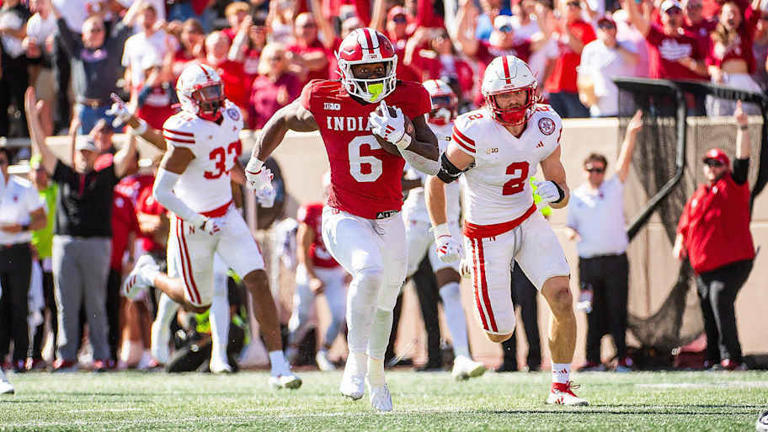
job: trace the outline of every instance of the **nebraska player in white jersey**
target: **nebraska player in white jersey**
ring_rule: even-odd
[[[434,272],[448,327],[452,338],[455,357],[452,373],[456,379],[465,379],[481,376],[486,370],[482,363],[472,360],[469,350],[466,319],[461,303],[459,262],[447,263],[438,258],[433,236],[430,232],[430,221],[425,199],[424,188],[420,186],[409,190],[409,194],[403,205],[403,215],[406,225],[406,236],[408,247],[408,278],[414,274],[426,253]],[[429,80],[422,83],[430,94],[432,109],[428,117],[429,126],[437,137],[440,152],[445,152],[451,139],[453,123],[457,113],[458,99],[448,84],[439,80]],[[460,192],[458,183],[447,184],[445,189],[447,210],[447,220],[450,232],[457,238],[461,238],[461,231],[459,226],[460,210]],[[423,185],[427,176],[409,167],[406,175],[406,179],[417,180],[419,185]]]
[[[391,397],[384,376],[384,357],[392,325],[392,311],[406,274],[405,227],[399,214],[402,204],[401,178],[405,159],[417,169],[432,174],[439,172],[437,142],[424,117],[430,110],[429,95],[419,83],[397,81],[396,73],[397,57],[390,41],[382,34],[372,29],[356,29],[344,38],[337,54],[341,81],[313,80],[304,87],[300,99],[279,110],[265,125],[246,169],[247,180],[255,188],[269,187],[262,170],[263,162],[280,143],[288,130],[305,131],[319,130],[330,160],[331,186],[328,201],[323,211],[322,230],[324,244],[333,257],[353,278],[349,286],[347,312],[349,354],[340,388],[342,395],[359,400],[364,395],[364,380],[368,382],[371,405],[378,411],[392,411]],[[415,132],[411,133],[405,117],[411,118]]]
[[[570,405],[587,405],[587,401],[572,393],[569,376],[576,338],[576,324],[569,284],[570,270],[562,249],[553,231],[534,204],[529,180],[540,164],[545,180],[535,184],[543,202],[557,209],[567,205],[569,195],[559,142],[562,127],[560,118],[548,105],[537,105],[536,81],[525,62],[511,55],[494,59],[486,69],[481,89],[486,101],[485,107],[459,116],[454,124],[453,141],[441,158],[441,169],[438,175],[429,179],[427,185],[427,201],[439,254],[444,261],[458,260],[462,254],[461,244],[449,230],[446,215],[445,185],[457,179],[463,172],[466,185],[466,208],[464,231],[467,253],[466,260],[470,263],[476,309],[486,334],[491,341],[499,343],[512,337],[515,327],[515,315],[510,293],[511,268],[515,260],[547,301],[552,312],[549,343],[552,360],[553,383],[546,403]]]
[[[277,388],[298,388],[302,381],[292,373],[283,355],[277,310],[269,287],[261,253],[247,226],[232,204],[230,171],[237,167],[236,160],[241,150],[239,133],[243,125],[241,111],[224,97],[222,81],[210,66],[195,64],[184,69],[176,85],[182,110],[164,123],[163,134],[167,148],[154,183],[153,194],[158,202],[173,213],[168,244],[168,258],[169,274],[160,273],[149,255],[142,256],[126,280],[124,288],[127,297],[132,298],[148,286],[154,286],[190,311],[201,312],[209,308],[213,294],[214,254],[218,253],[226,265],[240,275],[252,296],[255,314],[259,319],[265,343],[269,351],[272,369],[270,384]]]

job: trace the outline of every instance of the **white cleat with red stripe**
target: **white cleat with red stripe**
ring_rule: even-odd
[[[132,270],[126,278],[123,284],[123,293],[128,299],[133,300],[137,298],[141,292],[152,286],[154,277],[159,271],[157,264],[149,254],[147,254],[140,257]]]
[[[552,404],[570,406],[588,406],[589,404],[586,400],[579,397],[573,393],[572,389],[579,388],[570,382],[564,384],[560,383],[552,383],[551,390],[546,402],[548,404]]]

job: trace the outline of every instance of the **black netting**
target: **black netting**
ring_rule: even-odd
[[[654,213],[660,218],[671,245],[674,241],[678,220],[686,202],[696,186],[704,181],[699,158],[709,148],[720,147],[732,156],[735,152],[735,124],[731,117],[686,117],[696,99],[702,100],[707,95],[709,104],[716,98],[722,108],[742,98],[746,113],[766,115],[766,104],[764,96],[698,83],[676,83],[660,80],[622,79],[616,81],[619,88],[620,124],[619,137],[623,137],[628,121],[637,109],[643,110],[644,127],[638,137],[633,160],[633,167],[649,200],[645,208],[631,220],[628,231],[631,239]],[[646,319],[629,314],[629,329],[645,348],[653,348],[666,353],[695,339],[703,330],[703,322],[697,298],[689,289],[694,285],[692,269],[686,261],[679,267],[678,276],[670,289],[655,289],[651,292],[668,292],[666,299],[658,310]],[[768,181],[768,155],[761,151],[766,145],[765,125],[753,124],[749,131],[752,143],[752,161],[749,178],[754,197]],[[750,123],[761,123],[757,116]]]

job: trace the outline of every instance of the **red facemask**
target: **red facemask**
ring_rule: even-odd
[[[485,96],[486,103],[493,113],[496,120],[506,125],[519,125],[523,124],[528,120],[529,114],[529,109],[537,103],[538,99],[535,95],[535,90],[532,88],[526,88]],[[496,100],[497,96],[501,94],[512,93],[517,93],[520,92],[526,92],[525,102],[523,105],[511,108],[500,108]]]
[[[211,121],[218,121],[221,116],[221,109],[224,105],[225,97],[223,93],[223,88],[221,84],[212,84],[210,85],[200,86],[192,95],[193,99],[197,102],[199,109],[197,114],[200,118]]]

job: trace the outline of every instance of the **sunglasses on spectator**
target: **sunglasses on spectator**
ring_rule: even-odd
[[[681,9],[680,9],[676,7],[673,7],[665,11],[666,14],[671,15],[677,15],[682,13]]]
[[[568,1],[567,6],[571,7],[575,7],[580,8],[580,6],[581,6],[579,2],[569,2]]]
[[[398,15],[394,17],[393,16],[392,21],[397,24],[402,24],[407,22],[407,18],[403,15]]]
[[[688,4],[684,7],[687,9],[702,9],[703,7],[703,5],[701,4]]]
[[[602,23],[598,24],[598,28],[600,29],[607,30],[611,30],[616,29],[616,26],[611,23],[607,22]]]
[[[100,26],[98,27],[92,27],[90,30],[90,31],[95,33],[102,32],[104,31],[104,27],[100,27]]]
[[[507,33],[513,32],[514,28],[510,25],[504,25],[498,29],[500,32]]]
[[[588,167],[584,169],[590,173],[592,173],[601,174],[605,172],[605,168]]]
[[[708,159],[704,161],[704,164],[710,167],[715,168],[719,168],[724,166],[724,165],[721,161],[714,159]]]

